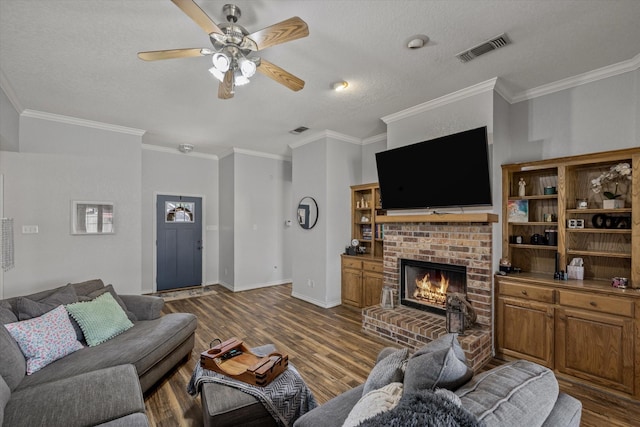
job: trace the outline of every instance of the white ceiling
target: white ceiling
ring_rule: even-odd
[[[221,155],[233,147],[286,156],[291,154],[289,146],[316,132],[330,130],[364,140],[386,132],[382,117],[499,76],[505,90],[512,95],[636,57],[640,52],[640,0],[236,0],[243,13],[238,23],[252,32],[296,15],[308,23],[310,36],[263,50],[259,55],[306,81],[306,88],[296,93],[257,72],[249,85],[237,88],[233,100],[217,99],[217,82],[208,72],[210,57],[147,62],[137,59],[137,51],[210,47],[209,36],[169,0],[0,0],[0,82],[18,108],[38,111],[145,130],[144,143],[174,148],[180,143],[193,143],[197,152]],[[454,55],[505,31],[513,44],[463,64]],[[225,22],[222,13],[223,0],[195,0],[216,23]],[[425,48],[413,51],[405,47],[408,38],[423,33],[431,39]],[[341,93],[329,90],[333,81],[349,80],[349,89]],[[302,125],[311,129],[297,137],[287,131]]]

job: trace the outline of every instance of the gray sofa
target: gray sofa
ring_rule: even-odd
[[[52,309],[57,303],[68,304],[74,293],[77,301],[85,301],[106,292],[112,293],[133,323],[133,327],[105,342],[93,347],[86,346],[55,361],[30,375],[26,375],[26,361],[21,349],[5,327],[0,327],[0,427],[29,426],[85,426],[102,425],[111,427],[122,426],[148,426],[144,403],[143,394],[178,363],[189,358],[193,349],[197,322],[195,315],[184,313],[160,314],[165,301],[157,297],[133,295],[117,295],[111,286],[106,287],[101,280],[97,279],[24,296],[32,306],[44,310],[48,304]],[[0,301],[0,320],[4,325],[30,317],[22,312],[25,302],[17,297]]]
[[[582,407],[581,402],[559,390],[557,380],[551,370],[531,362],[521,360],[505,364],[474,376],[467,365],[455,334],[448,334],[432,342],[409,357],[400,350],[390,348],[382,349],[366,383],[350,390],[332,399],[304,415],[295,422],[294,427],[347,426],[357,425],[371,427],[390,425],[414,426],[433,425],[443,426],[476,425],[489,427],[518,425],[552,427],[562,426],[579,427]],[[399,390],[396,394],[395,406],[387,404],[392,400],[388,392],[381,400],[382,390],[393,390],[394,383]],[[377,406],[381,401],[387,407],[384,411]]]

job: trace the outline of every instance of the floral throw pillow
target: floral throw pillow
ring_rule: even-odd
[[[4,325],[16,341],[27,360],[27,375],[31,375],[54,361],[83,348],[82,344],[77,341],[75,332],[64,306],[61,305],[39,317],[23,321],[11,323]]]

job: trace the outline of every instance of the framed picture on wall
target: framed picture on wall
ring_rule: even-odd
[[[111,234],[115,234],[114,223],[114,204],[111,202],[85,201],[72,201],[71,206],[71,234],[76,235],[88,235]]]
[[[529,222],[529,209],[528,200],[509,200],[507,205],[508,209],[508,222]]]

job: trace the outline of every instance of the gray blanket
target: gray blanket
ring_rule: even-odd
[[[448,399],[429,391],[421,391],[403,396],[396,407],[386,412],[368,419],[359,424],[358,427],[482,427],[486,425],[465,409]]]
[[[223,375],[216,372],[203,369],[198,362],[187,387],[188,394],[195,396],[199,393],[201,385],[206,382],[215,382],[236,388],[257,398],[266,408],[280,426],[287,427],[293,424],[295,420],[317,406],[314,396],[293,365],[289,362],[288,369],[264,387],[254,386]]]

